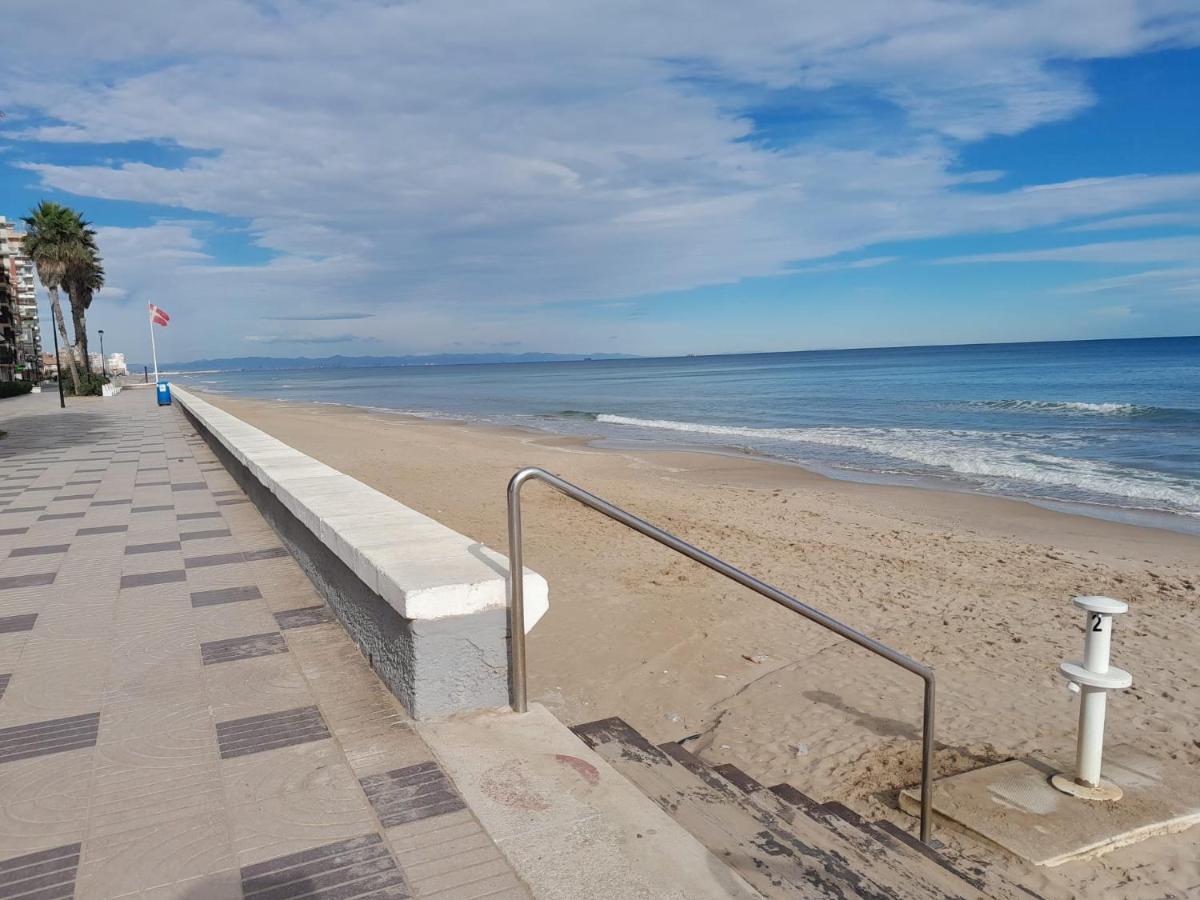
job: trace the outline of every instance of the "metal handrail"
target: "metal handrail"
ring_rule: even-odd
[[[929,844],[932,822],[932,774],[934,743],[934,715],[935,681],[933,669],[906,656],[667,532],[538,467],[527,467],[517,472],[509,482],[507,493],[509,544],[508,594],[511,643],[511,684],[512,706],[516,712],[527,712],[526,640],[524,622],[524,579],[513,576],[523,571],[520,495],[521,486],[530,479],[540,480],[573,499],[787,608],[918,676],[924,681],[920,837],[923,842]]]

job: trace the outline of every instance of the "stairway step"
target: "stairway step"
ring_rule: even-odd
[[[767,897],[832,898],[869,898],[873,900],[899,900],[910,895],[884,891],[850,869],[842,858],[821,846],[809,846],[798,840],[783,822],[756,809],[752,812],[734,789],[714,786],[657,748],[618,717],[575,726],[575,733],[743,878]]]
[[[679,762],[702,776],[706,770],[714,777],[737,779],[729,781],[760,809],[783,820],[801,841],[826,848],[842,857],[855,872],[869,879],[879,887],[905,898],[931,897],[958,900],[982,900],[982,895],[970,884],[951,875],[904,845],[890,846],[877,838],[869,830],[843,819],[793,788],[793,793],[800,805],[786,803],[742,770],[727,764],[715,771],[697,757],[677,745],[663,745],[663,749]]]

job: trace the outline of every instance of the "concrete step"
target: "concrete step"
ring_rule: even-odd
[[[841,803],[833,802],[818,804],[788,783],[770,787],[770,792],[823,822],[834,824],[839,819],[871,834],[873,838],[898,854],[907,850],[922,856],[993,900],[1051,900],[1027,886],[1012,883],[989,869],[975,866],[968,870],[956,865],[939,852],[888,820],[869,822]],[[1053,900],[1068,900],[1066,894]]]
[[[702,775],[706,769],[714,777],[723,779],[762,809],[786,822],[799,839],[841,855],[855,872],[901,897],[934,897],[949,900],[983,900],[984,896],[976,887],[923,854],[881,832],[876,832],[871,825],[840,804],[818,804],[793,788],[794,803],[787,801],[732,765],[711,767],[679,745],[663,745],[662,749],[683,765]]]
[[[946,896],[906,886],[903,891],[882,887],[850,864],[859,856],[833,833],[812,824],[807,841],[799,836],[782,819],[760,807],[713,772],[683,764],[670,753],[654,746],[618,717],[580,725],[573,729],[583,740],[749,883],[769,897],[836,898],[869,898],[873,900],[892,900]]]

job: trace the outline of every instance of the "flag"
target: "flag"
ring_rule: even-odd
[[[162,326],[166,326],[170,318],[166,311],[151,303],[149,304],[150,318],[151,323]]]

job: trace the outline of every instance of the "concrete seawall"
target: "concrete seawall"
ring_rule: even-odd
[[[506,589],[507,558],[289,446],[178,387],[172,386],[175,400],[288,547],[379,676],[417,720],[477,709],[507,706],[509,699],[509,652]],[[532,628],[548,608],[548,588],[544,577],[525,569],[526,630]]]

